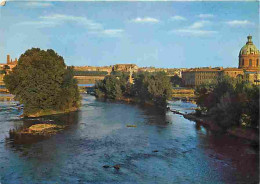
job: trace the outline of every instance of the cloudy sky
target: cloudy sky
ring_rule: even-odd
[[[78,66],[88,65],[99,66],[120,63],[134,63],[140,66],[149,66],[175,68],[180,67],[218,66],[231,67],[237,67],[239,50],[246,42],[248,33],[252,35],[255,44],[259,49],[259,11],[258,2],[42,2],[8,2],[5,7],[0,7],[0,63],[5,62],[7,53],[11,54],[12,58],[18,57],[26,50],[33,47],[44,49],[52,48],[60,55],[64,57],[66,64]]]

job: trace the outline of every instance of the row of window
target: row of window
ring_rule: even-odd
[[[252,59],[249,59],[249,66],[252,66]],[[259,66],[259,59],[257,59],[256,62],[256,66]],[[244,59],[242,59],[242,65],[241,63],[239,64],[243,66],[244,64]],[[241,62],[241,61],[240,60],[240,62]]]

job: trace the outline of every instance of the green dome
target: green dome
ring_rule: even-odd
[[[248,38],[247,36],[248,40],[246,44],[246,45],[243,46],[240,51],[239,55],[244,55],[255,54],[259,54],[259,50],[257,48],[253,43],[252,40],[252,36],[248,36]]]

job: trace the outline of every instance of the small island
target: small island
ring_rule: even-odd
[[[164,72],[153,72],[155,73],[143,72],[134,73],[130,72],[115,72],[110,75],[105,77],[103,81],[97,81],[95,85],[95,96],[99,99],[109,99],[113,100],[131,102],[144,104],[148,105],[152,105],[159,108],[163,110],[167,110],[167,100],[171,99],[172,93],[172,84],[168,75]]]
[[[77,84],[77,80],[73,78],[73,67],[66,67],[63,57],[59,56],[54,50],[50,49],[45,51],[38,48],[33,48],[28,50],[20,56],[17,66],[4,77],[4,83],[11,94],[15,95],[15,99],[24,105],[23,114],[24,117],[37,117],[47,115],[70,112],[71,111],[76,111],[80,106],[80,96]]]

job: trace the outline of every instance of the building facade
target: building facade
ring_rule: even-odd
[[[182,71],[182,76],[185,86],[192,87],[200,85],[204,83],[210,83],[216,81],[216,80],[220,75],[220,70],[221,72],[222,68],[214,68],[208,67],[210,68],[199,68],[187,70],[183,72]]]
[[[130,70],[134,72],[137,72],[138,68],[139,67],[135,64],[115,64],[117,65],[113,65],[112,71],[119,71],[126,72],[130,72]]]
[[[200,68],[190,69],[183,72],[182,71],[182,76],[185,86],[192,87],[194,87],[200,85],[204,83],[213,82],[219,77],[228,76],[235,78],[241,78],[246,81],[259,85],[260,83],[260,75],[259,71],[260,65],[259,61],[260,57],[259,51],[252,41],[252,36],[248,36],[247,38],[248,40],[244,46],[241,49],[239,53],[239,61],[238,68],[210,68],[212,67],[204,68]]]

